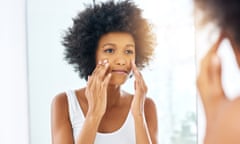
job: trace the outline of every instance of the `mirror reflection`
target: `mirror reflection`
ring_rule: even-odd
[[[192,3],[188,0],[180,1],[182,2],[161,0],[159,5],[152,1],[145,2],[138,0],[134,0],[133,3],[143,10],[142,16],[146,18],[148,22],[153,23],[153,31],[156,35],[156,45],[153,57],[148,66],[141,70],[142,79],[135,65],[140,68],[141,62],[137,61],[134,54],[136,47],[136,42],[133,36],[126,33],[110,33],[102,36],[99,42],[99,49],[95,50],[98,54],[95,63],[101,62],[102,71],[104,71],[105,65],[112,67],[115,60],[105,55],[114,52],[121,55],[122,59],[127,54],[126,59],[116,61],[117,67],[121,64],[127,65],[126,70],[128,75],[132,69],[133,78],[130,78],[124,74],[124,71],[119,72],[112,68],[114,73],[108,83],[119,85],[123,83],[122,90],[126,91],[131,94],[124,93],[126,97],[137,93],[133,83],[137,79],[147,86],[147,96],[156,104],[156,113],[158,128],[157,138],[159,143],[180,144],[196,143],[196,97],[195,80],[196,74],[195,70],[194,43],[194,21],[192,15]],[[40,2],[33,0],[29,0],[27,5],[28,29],[29,91],[30,113],[31,143],[38,144],[47,143],[51,143],[51,125],[50,121],[51,109],[51,104],[55,96],[61,92],[78,89],[86,86],[86,79],[92,79],[87,77],[89,74],[84,75],[82,80],[79,77],[79,73],[75,72],[73,67],[64,60],[65,48],[62,44],[63,38],[68,27],[73,25],[72,20],[78,13],[86,8],[85,4],[92,4],[92,1],[72,1],[64,2],[44,0]],[[139,104],[135,104],[126,101],[128,109],[124,111],[116,111],[126,117],[119,120],[117,127],[104,127],[104,122],[101,129],[97,131],[100,133],[112,132],[120,127],[123,122],[126,118],[127,114],[130,109],[133,114],[140,111],[136,108]],[[86,116],[87,110],[84,112],[84,103],[80,104],[84,115]],[[150,141],[154,141],[150,133]],[[83,92],[78,90],[75,94]],[[149,129],[147,124],[145,128]],[[140,94],[146,93],[141,91]],[[132,59],[135,62],[131,63]],[[131,101],[132,95],[129,100]]]

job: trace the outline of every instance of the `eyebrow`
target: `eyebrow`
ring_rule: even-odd
[[[133,44],[127,44],[126,47],[135,47],[135,45]]]
[[[111,43],[106,43],[102,46],[103,48],[108,45],[113,46],[117,46],[115,44]]]
[[[112,46],[116,46],[116,44],[112,43],[106,43],[102,46],[103,48],[108,45]],[[127,44],[126,47],[135,47],[135,45],[133,44]]]

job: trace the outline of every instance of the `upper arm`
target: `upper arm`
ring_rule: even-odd
[[[144,108],[144,110],[146,121],[148,128],[151,139],[153,144],[157,144],[158,129],[157,116],[157,112],[156,107],[154,103],[150,98],[146,98]]]
[[[52,140],[52,144],[73,144],[73,137],[71,125],[69,118],[68,109],[68,105],[67,98],[65,93],[62,93],[58,95],[53,99],[51,107],[51,122]]]

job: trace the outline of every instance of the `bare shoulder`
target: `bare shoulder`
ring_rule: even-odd
[[[58,109],[66,108],[68,104],[67,103],[67,98],[66,93],[63,92],[57,95],[53,98],[52,102],[51,106],[52,104],[52,108],[60,108]]]
[[[147,97],[145,100],[144,108],[145,112],[145,114],[149,112],[151,113],[152,112],[156,111],[156,107],[155,103],[151,98]]]
[[[73,143],[73,139],[72,132],[71,123],[69,117],[68,108],[68,104],[67,97],[66,93],[60,93],[53,98],[51,106],[51,123],[52,139],[52,143],[56,144],[69,143]]]
[[[158,138],[157,139],[158,131],[158,124],[157,113],[156,106],[154,102],[151,98],[147,98],[145,99],[144,112],[146,121],[150,135],[153,144],[157,144]]]
[[[146,98],[145,101],[144,107],[144,111],[145,117],[147,122],[151,122],[156,123],[157,121],[157,111],[156,106],[154,102],[151,98]]]
[[[70,122],[69,121],[68,106],[67,97],[65,93],[60,93],[53,98],[51,106],[51,120],[52,132],[55,133],[60,129],[67,126],[65,125],[69,125]]]
[[[64,93],[61,93],[55,96],[52,101],[51,108],[51,119],[56,122],[57,121],[60,119],[63,120],[67,120],[69,119],[68,106],[68,102],[66,93],[62,92]]]

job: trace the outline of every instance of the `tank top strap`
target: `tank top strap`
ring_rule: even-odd
[[[77,96],[74,90],[70,90],[66,91],[66,93],[68,102],[68,106],[70,119],[73,127],[75,127],[75,126],[78,122],[80,120],[84,120],[85,118],[80,106],[79,102],[77,98]]]

